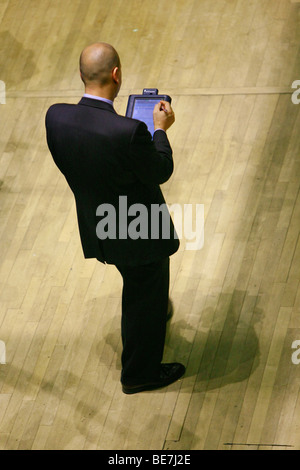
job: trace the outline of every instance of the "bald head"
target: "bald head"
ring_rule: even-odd
[[[86,86],[96,86],[103,87],[109,84],[112,79],[112,72],[116,67],[120,69],[120,60],[117,52],[110,44],[104,43],[96,43],[86,47],[82,52],[80,58],[80,71],[82,80]]]

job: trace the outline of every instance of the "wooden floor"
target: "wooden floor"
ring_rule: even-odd
[[[0,340],[6,344],[6,364],[0,365],[0,449],[58,449],[176,449],[180,450],[227,449],[300,450],[300,366],[292,362],[292,343],[300,338],[300,131],[300,105],[292,104],[292,83],[300,78],[300,2],[285,0],[0,0],[0,79],[6,84],[6,104],[0,104],[0,225],[1,243],[0,288]],[[78,72],[78,57],[84,46],[97,40],[112,43],[120,53],[123,67],[123,87],[114,107],[124,115],[129,94],[152,86],[172,96],[177,123],[168,131],[174,152],[175,172],[163,188],[168,203],[205,204],[205,246],[199,251],[186,250],[184,241],[171,262],[171,293],[176,313],[167,333],[165,361],[180,360],[188,366],[184,379],[163,390],[130,396],[122,394],[120,384],[120,355],[121,279],[116,269],[82,257],[72,194],[54,164],[45,144],[44,113],[53,102],[78,102],[83,91]]]

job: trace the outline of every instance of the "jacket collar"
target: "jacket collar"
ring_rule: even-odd
[[[112,112],[116,114],[116,112],[113,107],[109,103],[91,98],[84,97],[79,101],[78,105],[81,105],[93,107]]]

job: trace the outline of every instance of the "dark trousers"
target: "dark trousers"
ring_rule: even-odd
[[[169,293],[169,257],[158,262],[142,266],[131,267],[127,266],[116,266],[123,278],[122,307],[122,322],[121,326],[123,347],[122,358],[122,369],[121,382],[127,385],[139,384],[158,377],[160,366],[162,360],[166,333],[166,321]]]

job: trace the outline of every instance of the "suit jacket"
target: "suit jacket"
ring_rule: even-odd
[[[172,254],[178,250],[179,242],[169,212],[164,213],[164,223],[169,223],[170,233],[166,238],[162,229],[162,218],[158,235],[156,226],[151,217],[151,208],[161,206],[165,201],[159,185],[167,181],[173,172],[172,150],[165,132],[159,130],[154,133],[153,141],[145,124],[140,121],[118,115],[110,104],[105,102],[83,97],[78,104],[55,104],[50,107],[46,115],[46,128],[47,142],[55,163],[64,175],[75,197],[79,228],[83,251],[86,258],[96,258],[101,262],[118,265],[141,265],[157,261]],[[138,222],[139,213],[137,204],[142,204],[147,210],[148,223],[143,225],[140,237],[135,236],[140,228]],[[104,223],[110,236],[99,238],[99,222],[103,230]],[[124,237],[124,230],[129,230],[131,223],[131,236]],[[115,214],[116,229],[114,232],[111,222]],[[124,213],[124,200],[130,214]],[[109,218],[106,208],[113,208]]]

